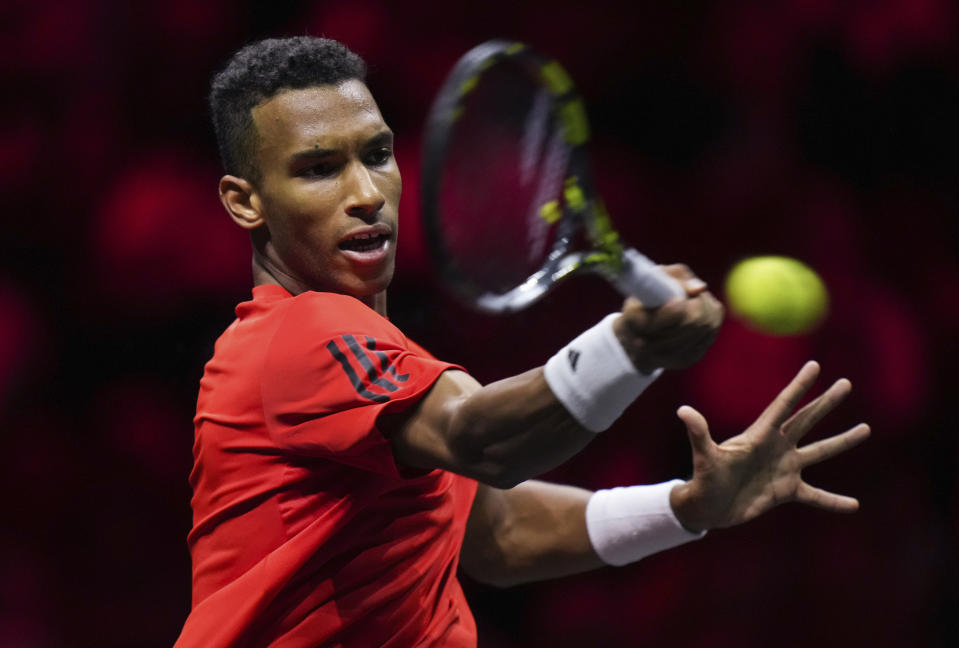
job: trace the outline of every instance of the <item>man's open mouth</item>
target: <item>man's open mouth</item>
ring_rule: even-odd
[[[380,249],[389,240],[389,236],[384,234],[378,234],[365,233],[358,234],[350,238],[339,243],[339,247],[344,250],[359,252],[371,252]]]

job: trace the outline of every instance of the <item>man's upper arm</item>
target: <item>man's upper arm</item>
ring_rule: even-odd
[[[430,470],[438,468],[464,474],[469,472],[458,456],[450,435],[452,420],[457,410],[469,396],[481,389],[481,385],[467,373],[459,370],[448,370],[443,372],[423,399],[414,407],[400,414],[384,416],[380,421],[388,434],[396,462],[409,467]]]

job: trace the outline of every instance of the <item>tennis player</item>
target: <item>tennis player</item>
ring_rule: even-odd
[[[809,362],[748,430],[718,446],[711,440],[704,417],[688,406],[678,410],[692,442],[694,473],[690,480],[593,492],[530,479],[570,458],[612,423],[661,371],[685,367],[699,359],[715,338],[724,311],[705,285],[682,265],[668,268],[686,287],[687,297],[647,311],[634,299],[569,343],[543,366],[486,386],[412,342],[386,318],[386,290],[393,275],[401,181],[393,153],[393,137],[366,85],[363,60],[334,40],[301,37],[257,42],[240,49],[214,79],[210,96],[215,129],[226,173],[218,183],[222,203],[233,220],[252,235],[254,283],[251,300],[238,304],[235,320],[219,339],[201,382],[195,421],[194,525],[188,539],[193,561],[193,601],[177,646],[358,646],[476,646],[476,627],[457,579],[458,566],[482,582],[506,585],[626,563],[702,536],[709,529],[742,523],[783,502],[795,501],[842,513],[857,509],[857,500],[811,487],[801,480],[800,469],[849,448],[869,435],[866,425],[797,449],[798,440],[851,390],[842,379],[794,415],[792,411],[818,375],[817,364]]]

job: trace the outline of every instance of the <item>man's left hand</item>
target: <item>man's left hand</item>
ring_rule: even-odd
[[[833,493],[811,486],[802,479],[801,470],[856,446],[869,436],[870,427],[862,423],[845,432],[798,448],[798,442],[826,414],[837,406],[851,392],[851,383],[845,379],[838,380],[822,394],[792,415],[790,414],[817,378],[820,370],[818,363],[809,362],[748,429],[718,445],[711,438],[705,418],[693,408],[684,405],[677,413],[686,425],[693,453],[693,478],[687,482],[674,488],[670,498],[673,510],[681,524],[691,532],[736,525],[750,520],[781,503],[793,501],[840,513],[857,511],[859,502],[854,498]]]

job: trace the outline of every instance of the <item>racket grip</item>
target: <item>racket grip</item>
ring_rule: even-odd
[[[652,308],[658,307],[670,299],[676,297],[686,297],[686,292],[677,280],[668,275],[656,264],[634,248],[629,248],[623,251],[623,268],[619,275],[614,278],[613,283],[624,296],[634,296],[640,300],[644,306]]]

